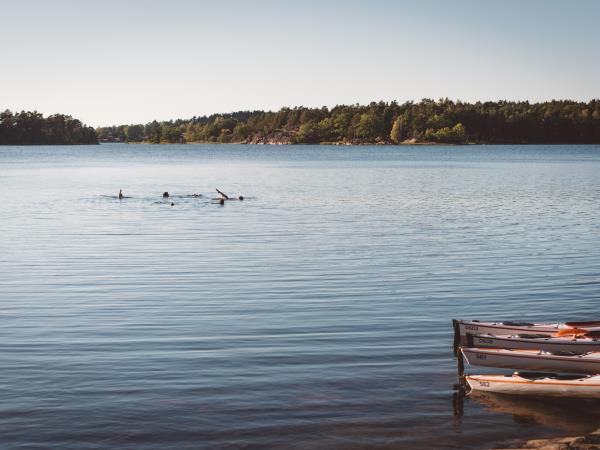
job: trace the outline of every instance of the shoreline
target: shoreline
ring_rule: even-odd
[[[600,429],[581,436],[559,437],[539,439],[533,439],[519,442],[508,447],[495,448],[491,450],[525,450],[525,449],[529,450],[533,449],[538,450],[588,450],[600,448]]]
[[[196,141],[173,143],[167,142],[153,143],[146,141],[135,142],[115,141],[99,141],[99,144],[127,144],[136,145],[140,144],[153,145],[177,145],[200,144],[231,145],[265,146],[308,146],[306,147],[323,146],[341,147],[350,146],[421,146],[425,145],[432,146],[456,146],[479,145],[497,145],[495,144],[467,143],[463,144],[428,142],[413,142],[391,143],[371,142],[355,143],[333,142],[326,142],[310,144],[306,143],[276,142],[226,142]],[[521,145],[519,144],[497,144],[500,145]]]
[[[195,144],[228,145],[267,146],[304,146],[308,147],[325,146],[339,147],[380,146],[388,147],[417,146],[450,146],[454,147],[477,146],[540,146],[538,145],[551,146],[573,145],[582,146],[595,146],[600,145],[600,143],[577,143],[569,142],[557,143],[553,142],[549,143],[499,143],[477,142],[470,142],[462,144],[452,143],[426,142],[412,142],[390,143],[335,143],[327,142],[311,144],[303,143],[270,142],[266,143],[261,142],[257,143],[253,142],[229,142],[229,143],[205,141],[197,141],[173,143],[168,142],[154,143],[143,141],[130,142],[120,141],[99,141],[98,144],[116,144],[139,145],[143,144],[148,145],[191,145]]]

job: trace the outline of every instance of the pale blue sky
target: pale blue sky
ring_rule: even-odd
[[[600,0],[554,1],[550,0],[356,1],[222,1],[64,1],[0,0],[0,108],[37,110],[46,114],[57,112],[69,113],[92,125],[134,123],[248,109],[278,109],[283,106],[319,106],[395,99],[399,101],[446,97],[468,101],[506,99],[540,101],[554,98],[584,100],[600,97]]]

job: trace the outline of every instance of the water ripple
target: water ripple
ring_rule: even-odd
[[[545,320],[598,318],[600,286],[600,150],[599,146],[365,147],[342,149],[329,147],[165,146],[103,145],[99,147],[0,147],[0,187],[3,195],[0,264],[0,426],[1,448],[272,448],[482,448],[514,438],[555,432],[556,422],[550,405],[541,409],[527,402],[508,405],[497,399],[464,400],[464,412],[452,397],[456,371],[452,357],[450,320],[454,317]],[[600,425],[600,408],[590,404],[588,416],[564,423],[565,432],[592,429]],[[246,200],[214,204],[215,186]],[[129,198],[120,201],[114,196],[121,188]],[[575,416],[579,407],[566,405]]]

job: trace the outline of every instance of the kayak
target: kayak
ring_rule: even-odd
[[[509,335],[525,333],[552,336],[561,333],[580,332],[587,332],[600,330],[600,321],[571,322],[559,323],[540,323],[520,321],[505,321],[487,322],[476,320],[461,320],[453,319],[454,337],[454,343],[453,345],[455,357],[458,353],[458,346],[465,345],[469,334],[476,335],[486,334],[499,335]]]
[[[467,346],[472,347],[485,348],[485,347],[509,349],[526,349],[543,350],[553,352],[557,351],[579,353],[596,352],[600,352],[600,337],[598,332],[589,332],[582,337],[576,336],[550,336],[538,333],[523,333],[511,335],[506,335],[478,334],[467,337]]]
[[[511,375],[466,375],[466,381],[471,389],[475,391],[484,391],[515,395],[573,397],[600,398],[600,375],[582,377],[578,375],[558,375],[538,373],[522,373],[516,372]]]
[[[564,329],[580,329],[584,328],[588,330],[600,329],[600,321],[573,322],[557,323],[540,323],[519,321],[486,322],[475,320],[468,321],[466,320],[455,320],[453,322],[455,329],[459,331],[459,335],[463,337],[468,334],[487,334],[502,335],[522,333],[528,333],[549,335],[553,335]]]
[[[582,354],[576,354],[569,352],[551,352],[521,349],[517,350],[490,348],[461,348],[460,350],[466,362],[471,365],[529,370],[546,372],[563,373],[600,374],[600,352],[590,352]]]

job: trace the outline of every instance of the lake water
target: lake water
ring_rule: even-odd
[[[484,448],[507,445],[514,439],[590,431],[600,426],[600,406],[595,402],[576,403],[491,397],[463,398],[455,393],[456,366],[452,356],[451,318],[558,320],[600,318],[600,146],[341,147],[190,145],[110,145],[83,147],[0,147],[0,393],[0,448],[123,449],[273,448],[298,449]],[[219,206],[213,199],[216,188],[246,198]],[[121,188],[128,198],[119,201],[115,196]]]

